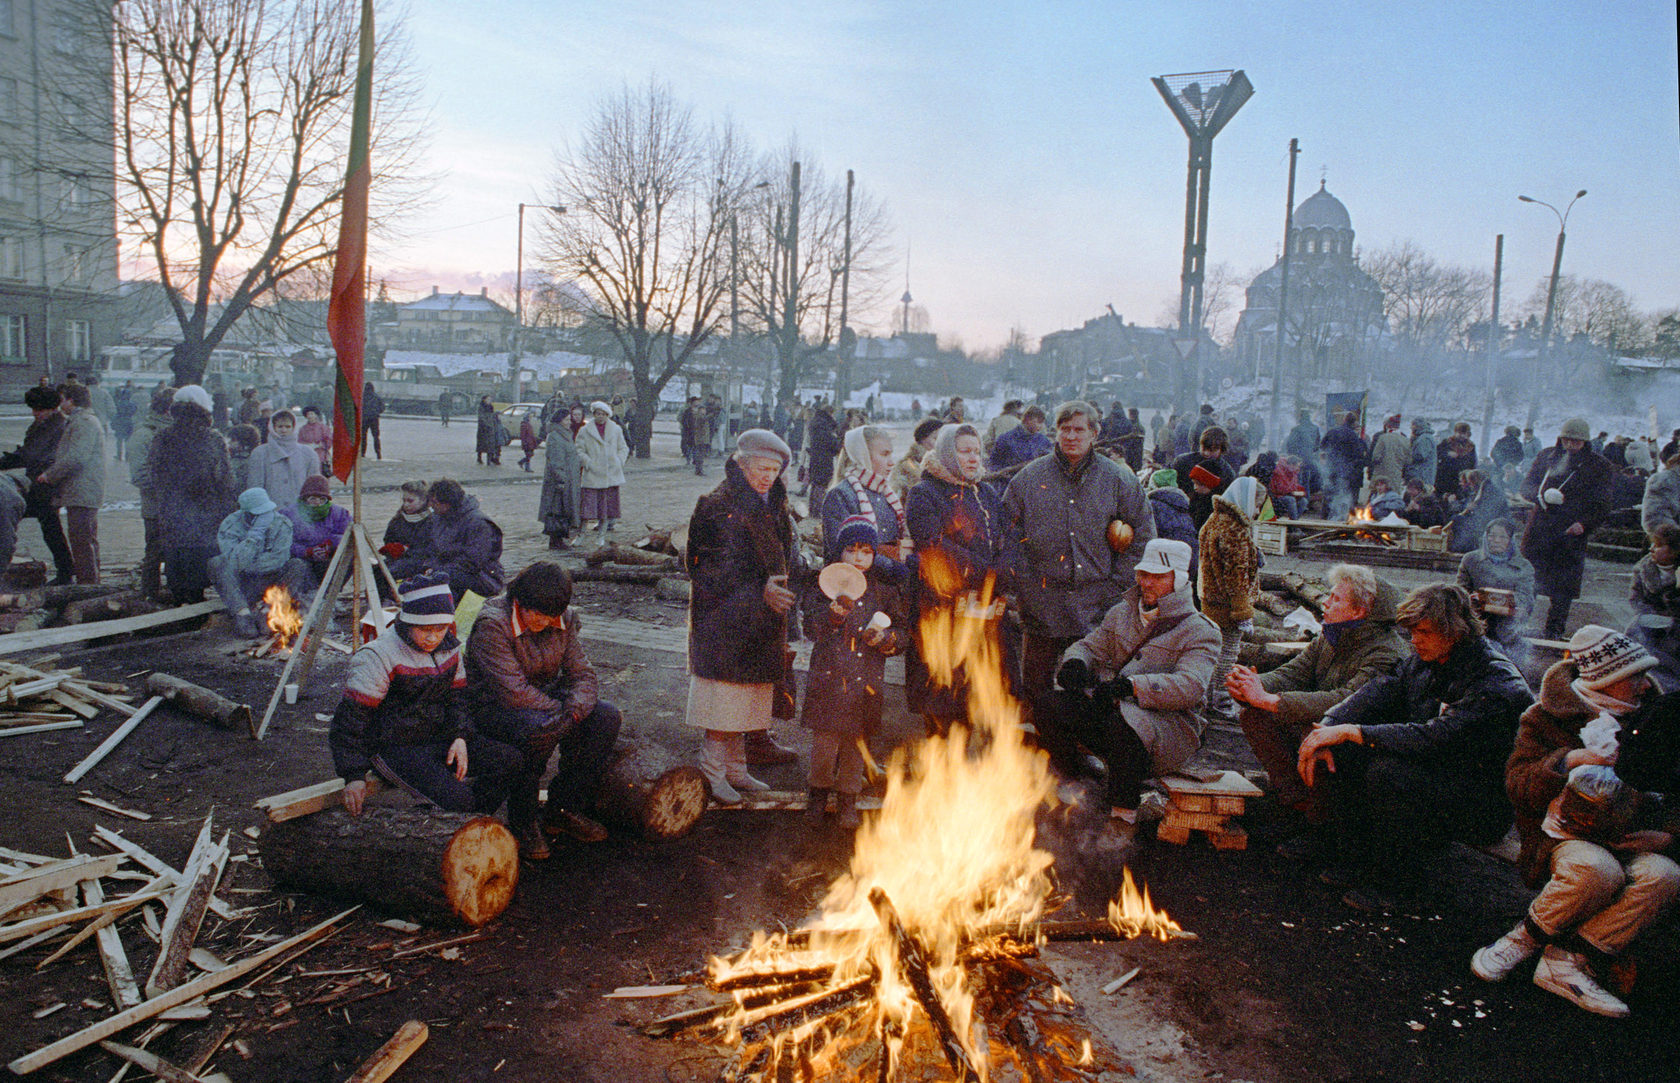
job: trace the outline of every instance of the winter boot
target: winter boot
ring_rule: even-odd
[[[811,787],[808,791],[806,808],[804,813],[807,824],[813,828],[820,827],[826,817],[828,798],[831,791],[827,788]]]
[[[725,742],[708,734],[704,740],[698,767],[709,786],[712,799],[721,805],[736,805],[742,802],[741,794],[727,780],[727,756]]]
[[[754,730],[745,734],[745,746],[746,764],[750,766],[771,766],[798,762],[798,756],[796,752],[777,743],[771,730]]]

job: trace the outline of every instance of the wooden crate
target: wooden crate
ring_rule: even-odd
[[[1283,523],[1274,521],[1255,524],[1254,528],[1255,544],[1260,551],[1268,555],[1282,556],[1288,553],[1288,527]]]
[[[1408,537],[1408,548],[1415,552],[1446,553],[1448,546],[1448,534],[1444,531],[1437,533],[1421,530],[1412,532]]]

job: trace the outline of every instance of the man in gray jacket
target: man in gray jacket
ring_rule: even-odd
[[[218,555],[209,560],[209,570],[226,609],[233,617],[237,635],[255,639],[265,633],[253,610],[268,588],[279,583],[291,593],[300,610],[311,580],[307,565],[300,559],[291,557],[292,524],[263,489],[253,487],[240,494],[238,509],[224,518],[217,532]]]
[[[97,584],[99,580],[98,512],[103,499],[105,478],[104,426],[89,408],[89,388],[79,383],[66,383],[61,390],[63,398],[60,409],[66,414],[67,421],[52,462],[36,480],[43,485],[54,487],[54,503],[65,509],[68,540],[76,581],[81,584]]]
[[[1149,540],[1136,567],[1136,585],[1105,615],[1102,624],[1067,650],[1055,675],[1058,688],[1035,699],[1033,717],[1038,740],[1059,772],[1072,777],[1090,773],[1081,745],[1097,757],[1106,771],[1109,803],[1121,809],[1136,809],[1144,779],[1178,770],[1198,749],[1204,722],[1199,714],[1223,642],[1217,627],[1194,609],[1190,589],[1188,544],[1170,539]]]
[[[1023,686],[1028,700],[1049,690],[1057,662],[1070,645],[1088,632],[1134,583],[1133,570],[1145,545],[1156,536],[1153,517],[1141,485],[1128,467],[1094,451],[1099,424],[1096,408],[1081,400],[1062,404],[1056,411],[1056,444],[1053,453],[1030,462],[1010,480],[1004,499],[1010,523],[1006,536],[1006,557],[1015,575],[1024,632],[1022,656]],[[1110,542],[1110,524],[1117,524],[1116,533],[1130,538],[1123,544]]]

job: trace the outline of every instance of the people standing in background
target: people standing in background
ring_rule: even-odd
[[[476,455],[478,464],[500,465],[503,442],[501,438],[502,426],[489,396],[482,395],[478,404],[476,442]]]
[[[1312,420],[1310,411],[1302,409],[1298,413],[1298,422],[1286,438],[1285,451],[1303,460],[1316,460],[1323,434]]]
[[[591,404],[592,419],[578,432],[577,445],[581,468],[581,520],[595,520],[597,531],[603,534],[615,530],[620,514],[620,488],[625,482],[624,465],[630,452],[620,425],[612,419],[609,405],[601,400]]]
[[[1330,496],[1329,519],[1339,521],[1348,515],[1363,484],[1367,452],[1364,442],[1357,431],[1358,415],[1350,411],[1343,415],[1341,424],[1326,434],[1322,443]]]
[[[438,400],[438,410],[442,427],[448,427],[450,422],[453,403],[453,394],[447,390],[440,393]]]
[[[312,450],[319,459],[320,471],[323,476],[330,474],[332,450],[332,435],[330,426],[323,421],[321,410],[314,406],[306,406],[303,410],[304,424],[298,429],[297,438],[299,444]]]
[[[840,436],[832,405],[826,401],[818,404],[808,432],[809,456],[809,506],[820,509],[828,486],[833,478],[834,460],[840,450]]]
[[[1020,423],[1001,435],[991,453],[988,466],[993,471],[1001,471],[1013,466],[1028,463],[1052,451],[1054,445],[1050,436],[1045,433],[1046,415],[1044,409],[1035,404],[1024,411]]]
[[[38,480],[52,463],[68,419],[59,408],[63,397],[57,387],[38,386],[27,389],[24,399],[34,418],[19,447],[0,458],[0,469],[22,469],[29,481],[25,494],[26,516],[37,520],[55,567],[55,574],[50,585],[67,585],[74,580],[74,565],[54,497],[54,487]]]
[[[236,502],[226,441],[211,428],[212,399],[202,387],[190,385],[175,390],[169,410],[171,423],[153,436],[148,454],[147,473],[156,492],[158,534],[170,593],[177,606],[202,601],[205,589],[212,583],[208,562],[218,554],[217,530]],[[255,441],[256,429],[242,424],[234,432],[244,431]]]
[[[692,466],[696,476],[704,476],[704,462],[707,445],[708,428],[704,410],[699,396],[691,395],[679,417],[680,449],[684,458]]]
[[[1212,500],[1234,479],[1235,474],[1225,456],[1228,449],[1226,432],[1218,426],[1210,426],[1201,433],[1198,451],[1184,454],[1174,461],[1173,467],[1180,486],[1189,498],[1190,510],[1198,531],[1212,512]]]
[[[1370,473],[1372,477],[1383,476],[1389,479],[1391,485],[1401,484],[1411,461],[1412,450],[1411,442],[1406,435],[1400,432],[1401,415],[1397,414],[1385,419],[1383,431],[1373,440],[1370,457]]]
[[[1588,536],[1610,514],[1610,466],[1589,445],[1590,430],[1584,419],[1574,418],[1565,421],[1556,444],[1538,454],[1525,479],[1521,495],[1535,505],[1523,538],[1522,553],[1534,565],[1537,592],[1550,598],[1544,636],[1551,639],[1563,639],[1570,606],[1580,593],[1584,572]]]
[[[521,420],[519,438],[523,455],[518,465],[527,472],[532,472],[530,464],[539,443],[535,425],[530,414],[526,413]]]
[[[105,433],[110,434],[115,416],[116,405],[115,398],[109,390],[103,386],[101,378],[96,374],[91,374],[85,383],[90,397],[90,408],[93,414],[99,421]]]
[[[568,547],[571,537],[581,530],[581,462],[573,435],[568,425],[562,422],[553,426],[545,442],[545,472],[538,512],[543,531],[549,537],[548,548],[554,551]]]
[[[922,418],[913,431],[912,443],[893,468],[889,478],[889,485],[898,495],[901,502],[907,504],[909,491],[920,480],[924,456],[932,447],[942,423],[937,418]]]
[[[989,459],[993,455],[996,444],[1003,435],[1017,427],[1022,423],[1025,404],[1021,399],[1010,399],[1004,403],[1001,413],[989,423],[983,439],[983,449]]]
[[[1438,450],[1432,425],[1425,418],[1415,417],[1411,423],[1412,437],[1412,457],[1401,477],[1407,481],[1417,479],[1426,489],[1435,483],[1438,463]]]
[[[1461,476],[1464,471],[1475,469],[1477,462],[1477,450],[1472,440],[1470,427],[1467,422],[1457,422],[1453,427],[1452,434],[1438,445],[1435,487],[1438,495],[1454,504],[1461,496]]]
[[[231,471],[232,482],[231,493],[243,492],[248,486],[250,457],[261,442],[261,435],[256,427],[248,424],[238,424],[228,431],[226,442],[226,452]]]
[[[99,583],[98,511],[104,495],[105,476],[104,427],[89,408],[90,394],[86,385],[68,383],[60,390],[63,397],[60,408],[68,418],[51,463],[35,480],[52,488],[54,503],[66,511],[66,534],[77,583],[90,585]]]
[[[162,384],[151,393],[148,413],[142,420],[133,438],[129,458],[129,474],[131,482],[140,493],[144,548],[139,570],[140,590],[147,599],[157,600],[162,590],[161,576],[164,557],[160,523],[159,480],[151,474],[150,452],[156,435],[171,423],[170,408],[174,400],[174,390]]]
[[[114,456],[119,462],[127,459],[127,442],[134,433],[135,419],[139,405],[136,399],[136,393],[132,381],[129,381],[113,395],[115,402],[114,413],[111,424],[111,432],[115,443]]]

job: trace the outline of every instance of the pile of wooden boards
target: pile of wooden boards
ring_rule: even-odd
[[[227,1077],[197,1075],[215,1049],[211,1047],[197,1064],[173,1065],[134,1047],[106,1040],[148,1019],[162,1024],[210,1017],[210,1004],[228,994],[207,995],[283,955],[314,943],[348,915],[348,911],[236,962],[226,962],[196,944],[209,915],[223,922],[244,916],[215,895],[230,858],[227,832],[215,839],[211,819],[206,817],[183,869],[177,870],[122,835],[99,825],[93,840],[113,852],[94,855],[75,852],[62,859],[0,848],[0,959],[67,936],[35,969],[44,968],[91,939],[100,958],[115,1013],[8,1064],[13,1072],[25,1075],[94,1043],[163,1079],[211,1081]],[[146,947],[141,940],[124,941],[122,923],[135,917],[142,936],[156,944],[155,959],[142,982],[130,961],[128,946]],[[123,894],[107,897],[105,881],[139,882]],[[43,1018],[66,1006],[59,1003],[35,1013]],[[107,1007],[91,996],[82,1007]],[[142,1047],[157,1030],[138,1040]]]
[[[1233,820],[1245,813],[1246,799],[1261,795],[1261,790],[1242,775],[1228,769],[1207,782],[1171,775],[1160,781],[1169,794],[1165,819],[1157,826],[1156,836],[1159,840],[1181,845],[1188,842],[1192,831],[1202,831],[1215,848],[1229,850],[1247,849],[1247,832]]]
[[[50,658],[29,664],[0,660],[0,737],[81,727],[104,707],[118,706],[121,712],[132,714],[135,708],[125,686],[86,679],[80,667],[56,668],[51,663],[56,659]]]

